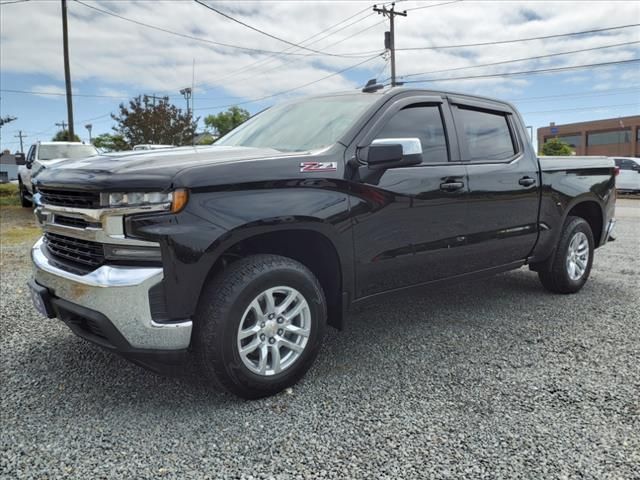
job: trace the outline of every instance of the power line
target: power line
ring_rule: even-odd
[[[21,3],[29,1],[30,0],[9,0],[11,1],[0,2],[0,6],[2,6],[12,4]]]
[[[282,42],[294,47],[308,51],[316,54],[332,56],[341,56],[341,55],[317,50],[306,47],[287,40],[267,32],[244,22],[205,3],[201,0],[194,0],[195,2],[212,11],[218,14],[253,31],[257,32],[271,38]]]
[[[424,9],[451,4],[460,2],[463,0],[451,0],[453,1],[444,2],[436,4],[429,5],[411,8],[406,9],[407,12],[412,11]]]
[[[397,51],[435,50],[438,49],[443,49],[464,48],[482,46],[492,45],[513,43],[547,39],[578,35],[623,29],[640,26],[640,24],[631,24],[620,26],[589,30],[560,34],[507,40],[467,44],[447,45],[438,46],[414,47],[398,48]]]
[[[243,67],[215,80],[212,83],[220,82],[221,81],[247,71],[254,67],[259,65],[264,66],[280,56],[279,54],[273,54],[264,59],[259,60]],[[327,28],[300,42],[301,44],[305,43],[322,34],[331,30],[336,27],[369,10],[368,6],[347,18]],[[371,13],[364,17],[346,25],[335,31],[315,40],[307,45],[312,45],[353,25],[373,15],[373,13]],[[336,44],[337,44],[362,32],[362,30],[341,40],[323,48],[327,48]],[[300,57],[295,57],[284,61],[283,65],[285,65],[293,62]],[[280,53],[283,53],[297,49],[297,47],[289,47]],[[281,66],[279,65],[262,72],[261,74],[267,73]],[[371,52],[365,52],[369,55],[377,52],[376,51]],[[308,56],[307,53],[301,56]]]
[[[564,94],[543,96],[518,98],[508,100],[511,102],[523,102],[543,100],[547,99],[568,98],[597,97],[617,95],[621,95],[633,92],[640,91],[640,89],[636,87],[632,87],[630,88],[610,89],[595,91],[582,92],[570,94]]]
[[[39,95],[52,96],[66,96],[66,93],[56,92],[34,91],[28,90],[6,89],[0,89],[0,92],[10,93],[25,94]],[[74,93],[74,96],[78,97],[99,98],[115,98],[122,99],[129,98],[131,97],[125,96],[106,95],[90,94],[82,94]]]
[[[367,27],[352,34],[346,37],[328,45],[325,48],[332,46],[347,40],[373,28],[386,22],[383,20]],[[282,62],[282,63],[263,71],[257,72],[261,75],[264,75],[270,72],[278,69],[297,60],[299,58],[291,58]],[[379,52],[377,51],[372,51],[368,52],[369,55]]]
[[[196,110],[209,110],[225,108],[247,104],[254,103],[272,98],[292,92],[304,88],[340,74],[369,62],[381,56],[381,54],[379,54],[357,63],[318,79],[299,86],[269,95],[241,102],[225,105],[221,105],[205,107],[200,107]]]
[[[525,112],[519,112],[523,115],[545,114],[561,112],[570,111],[576,111],[597,109],[604,108],[615,108],[630,107],[634,106],[639,107],[640,103],[634,103],[630,104],[604,105],[571,108],[563,109],[559,109],[543,111]]]
[[[79,0],[74,0],[79,4],[96,11],[147,28],[159,31],[176,36],[213,45],[255,53],[268,54],[278,54],[289,55],[308,56],[308,53],[298,53],[290,52],[286,53],[269,50],[246,47],[219,42],[187,34],[166,29],[165,28],[149,24],[123,16],[111,11],[102,9]],[[360,53],[349,54],[343,53],[341,54],[330,54],[330,55],[350,58],[359,56]],[[325,55],[323,52],[318,55]]]
[[[489,63],[485,64],[473,65],[448,69],[436,70],[427,72],[413,73],[400,76],[403,78],[429,74],[439,73],[462,70],[466,69],[500,65],[524,61],[534,60],[584,52],[585,52],[630,45],[640,43],[640,41],[629,41],[631,42],[626,42],[601,46],[569,51],[561,52],[550,54],[535,56]]]
[[[538,70],[532,70],[516,72],[507,72],[495,74],[490,74],[461,77],[448,77],[432,79],[410,80],[403,83],[414,83],[437,82],[460,80],[477,79],[502,77],[522,75],[528,75],[542,73],[549,73],[569,71],[583,68],[598,67],[634,63],[640,61],[640,58],[635,58],[633,59],[598,63],[582,65],[578,65],[555,68],[551,68]]]

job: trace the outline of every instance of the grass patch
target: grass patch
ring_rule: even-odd
[[[35,218],[31,209],[24,208],[17,206],[2,206],[0,209],[0,243],[3,247],[29,242],[34,242],[42,234],[35,222]]]
[[[3,245],[11,245],[20,244],[29,241],[34,242],[41,234],[41,230],[37,227],[13,227],[2,232],[0,236],[0,243]]]
[[[18,185],[10,183],[0,184],[0,206],[16,206],[20,205]]]

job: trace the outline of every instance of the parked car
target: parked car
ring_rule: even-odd
[[[135,145],[133,148],[134,151],[145,150],[155,150],[160,149],[175,148],[175,146],[173,145],[148,144],[138,144],[140,145]]]
[[[91,156],[98,155],[98,151],[93,145],[89,145],[78,142],[37,142],[30,147],[26,156],[25,163],[18,168],[18,176],[20,201],[23,207],[31,207],[33,198],[32,177],[43,168],[50,167],[63,160],[68,159],[73,159],[86,158]]]
[[[526,266],[537,272],[544,288],[557,293],[578,293],[589,277],[595,250],[606,243],[614,226],[615,162],[605,157],[536,157],[520,115],[512,105],[501,101],[461,94],[394,88],[386,91],[326,95],[288,102],[260,113],[210,146],[67,162],[37,176],[41,204],[35,211],[45,235],[31,248],[35,271],[30,287],[36,308],[46,316],[60,318],[78,335],[155,370],[175,373],[195,361],[204,380],[248,399],[273,394],[297,382],[315,361],[327,324],[342,329],[350,307],[403,290],[482,277]]]
[[[621,191],[630,192],[640,192],[640,158],[628,157],[614,157],[615,164],[619,169],[619,174],[616,179],[616,188]]]

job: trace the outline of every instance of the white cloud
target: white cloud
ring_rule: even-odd
[[[65,88],[62,86],[48,84],[46,85],[37,85],[32,88],[33,91],[42,93],[37,95],[44,98],[53,99],[63,99],[66,92]]]
[[[178,98],[178,89],[191,84],[192,60],[196,60],[197,108],[234,102],[205,92],[218,87],[231,97],[260,98],[312,82],[364,59],[323,56],[272,56],[222,48],[149,29],[95,11],[75,2],[69,2],[69,28],[72,76],[75,82],[86,81],[95,85],[95,94],[116,96],[140,92],[170,93]],[[540,36],[629,24],[640,15],[640,3],[633,2],[528,2],[463,1],[445,6],[409,11],[408,17],[397,18],[397,47],[458,44]],[[41,2],[31,1],[2,8],[0,57],[2,72],[40,74],[58,83],[64,80],[63,72],[59,2]],[[398,73],[403,74],[433,71],[611,44],[640,40],[640,28],[629,28],[595,36],[579,36],[464,49],[398,51]],[[222,42],[275,51],[289,49],[286,44],[251,31],[191,2],[148,2],[102,1],[89,4],[123,16],[170,30]],[[274,35],[298,42],[362,10],[369,4],[362,2],[321,2],[223,2],[216,5],[222,10]],[[606,49],[565,56],[424,76],[453,77],[631,59],[638,56],[638,44],[622,48]],[[332,44],[382,20],[380,16],[372,14],[363,20],[313,44],[308,48],[338,52],[366,52],[382,50],[385,25],[379,25],[336,45]],[[528,84],[524,78],[513,77],[436,83],[441,88],[507,96],[522,93]],[[355,88],[359,86],[344,73],[295,91],[294,95]],[[381,70],[384,61],[377,59],[356,69],[372,77]],[[427,5],[432,2],[406,1],[396,7],[404,9]],[[561,78],[570,79],[590,78],[592,74],[579,71]],[[369,14],[364,12],[342,26]],[[608,79],[601,77],[599,81],[603,86]],[[38,88],[59,88],[51,84]]]

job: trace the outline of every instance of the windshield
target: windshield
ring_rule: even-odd
[[[332,145],[341,137],[363,112],[380,97],[373,95],[365,95],[360,94],[329,97],[312,98],[297,102],[274,106],[252,118],[217,141],[214,145],[238,146],[275,149],[281,151],[305,151],[318,149]]]
[[[40,145],[38,152],[38,160],[49,160],[66,158],[75,159],[88,157],[99,154],[98,153],[95,147],[91,145]]]

